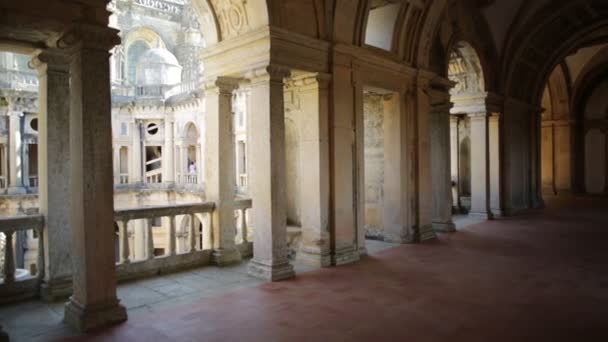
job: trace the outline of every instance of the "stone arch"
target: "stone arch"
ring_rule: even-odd
[[[327,38],[327,32],[324,15],[325,9],[325,3],[321,0],[286,0],[278,1],[268,0],[268,4],[270,15],[270,24],[278,27],[310,37],[322,39]]]
[[[125,79],[134,85],[135,81],[136,64],[140,57],[148,50],[154,48],[164,48],[166,47],[165,43],[160,35],[152,29],[145,27],[139,27],[130,31],[125,34],[122,46],[123,46],[124,61]]]
[[[484,94],[487,88],[484,68],[476,50],[470,43],[463,41],[459,41],[452,45],[447,65],[447,69],[445,73],[451,80],[457,83],[451,91],[452,96],[464,93],[473,94]]]
[[[151,48],[166,48],[166,45],[162,37],[157,32],[150,28],[146,27],[138,27],[131,30],[125,34],[123,40],[123,45],[127,51],[131,44],[137,41],[142,41]]]
[[[182,137],[184,141],[194,142],[198,141],[199,137],[200,137],[199,130],[197,126],[194,122],[190,121],[184,125],[183,133],[182,131]]]
[[[549,2],[529,17],[525,24],[510,33],[503,49],[505,53],[501,70],[501,85],[506,96],[516,98],[531,104],[536,105],[541,103],[545,85],[555,67],[570,53],[583,46],[608,40],[605,32],[608,27],[608,9],[603,0],[586,0],[573,2]],[[575,12],[577,16],[576,23],[568,18]]]

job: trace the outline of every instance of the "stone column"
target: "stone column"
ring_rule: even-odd
[[[202,146],[200,138],[196,146],[196,168],[197,184],[202,185],[203,183],[203,178],[204,176],[203,167],[208,164],[203,162]],[[234,145],[234,139],[233,141],[233,147]],[[234,170],[233,173],[234,175]]]
[[[109,49],[120,42],[117,35],[118,31],[105,27],[82,24],[78,24],[57,43],[71,45],[70,86],[70,173],[70,223],[72,234],[73,293],[65,309],[65,323],[81,331],[85,331],[127,320],[126,308],[119,304],[116,294],[115,244],[114,223],[114,206],[112,174],[112,138]]]
[[[289,69],[275,66],[268,66],[267,68],[251,72],[251,90],[250,105],[252,118],[251,122],[252,142],[251,148],[255,157],[251,162],[252,166],[251,192],[253,204],[254,250],[253,258],[249,265],[249,274],[255,277],[275,281],[291,278],[295,276],[294,270],[287,257],[286,224],[286,209],[285,128],[284,102],[283,93],[284,79],[290,75]],[[232,160],[232,153],[228,156]]]
[[[488,134],[488,116],[486,112],[481,113],[469,114],[471,131],[471,208],[469,214],[470,216],[481,217],[487,219],[492,218],[489,208],[489,164],[488,147],[489,143]]]
[[[235,216],[234,209],[235,185],[235,171],[232,102],[232,92],[238,88],[238,80],[224,77],[220,77],[206,85],[205,93],[206,101],[206,149],[205,153],[207,169],[205,173],[206,195],[208,200],[215,203],[215,209],[212,215],[213,237],[213,243],[212,262],[221,266],[230,264],[241,260],[241,255],[235,244]],[[197,145],[197,164],[200,165],[200,145]],[[197,169],[198,174],[201,170]]]
[[[31,64],[37,68],[39,81],[38,106],[39,131],[38,135],[39,197],[40,213],[45,217],[44,242],[44,276],[41,288],[41,296],[44,300],[52,301],[62,297],[67,297],[72,291],[72,281],[70,209],[70,112],[70,60],[66,52],[58,49],[47,49],[33,59]]]
[[[9,342],[10,340],[8,333],[7,333],[4,331],[3,330],[1,324],[0,327],[0,342]]]
[[[455,232],[455,226],[452,220],[452,177],[451,154],[450,109],[452,105],[449,101],[450,96],[448,92],[436,90],[432,92],[431,125],[431,159],[432,166],[431,170],[432,178],[433,200],[433,227],[435,231],[444,232]]]
[[[142,159],[141,136],[141,130],[140,125],[138,121],[134,121],[131,125],[131,135],[132,139],[131,156],[131,166],[129,169],[129,178],[131,184],[139,183],[143,182],[142,175]]]
[[[9,183],[8,194],[25,194],[26,190],[24,187],[22,163],[23,163],[22,156],[22,142],[21,119],[24,113],[17,111],[9,112],[9,141],[8,145],[9,151],[8,155],[9,159]]]
[[[429,96],[430,87],[427,75],[420,75],[417,81],[417,86],[415,91],[416,101],[416,116],[417,120],[416,124],[417,150],[417,166],[416,170],[417,182],[417,188],[415,193],[417,194],[417,218],[416,223],[417,229],[411,237],[413,242],[425,241],[436,237],[432,223],[433,210],[432,197],[431,156],[430,119],[431,111],[431,100]]]
[[[301,247],[297,254],[298,261],[318,267],[326,267],[331,265],[329,225],[329,106],[328,88],[330,75],[319,74],[294,81],[300,88],[300,101],[303,112],[301,124],[301,154],[306,157],[306,162],[302,164],[301,176],[301,207],[302,241]]]
[[[532,208],[544,208],[544,202],[542,194],[542,182],[540,153],[541,143],[540,137],[541,129],[541,117],[542,111],[538,111],[534,111],[530,120],[531,128],[531,147],[530,145],[531,152],[530,156],[531,170],[530,180],[531,192]]]
[[[454,115],[450,115],[450,160],[452,195],[452,204],[453,208],[460,210],[461,206],[460,204],[459,181],[459,124],[458,126],[459,120],[458,116]]]
[[[120,147],[119,145],[115,145],[114,147],[113,145],[113,166],[114,184],[120,184]]]
[[[500,128],[501,117],[500,113],[493,113],[489,118],[489,165],[490,187],[490,210],[493,217],[499,217],[503,216],[502,201],[502,194],[501,177],[502,173],[501,168],[501,126]]]
[[[174,123],[170,119],[166,118],[164,122],[164,140],[163,157],[163,182],[171,185],[175,183],[175,172],[174,149]]]

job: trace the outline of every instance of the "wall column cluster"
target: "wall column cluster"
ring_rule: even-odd
[[[251,150],[255,152],[255,157],[251,162],[251,172],[250,191],[253,203],[252,209],[253,225],[255,232],[253,258],[249,265],[249,274],[255,277],[273,281],[291,278],[295,275],[293,268],[287,257],[286,231],[285,150],[285,124],[283,90],[285,79],[290,76],[290,70],[279,66],[271,65],[265,68],[254,70],[247,75],[251,82],[250,108],[252,108],[250,130],[255,133],[251,140]]]

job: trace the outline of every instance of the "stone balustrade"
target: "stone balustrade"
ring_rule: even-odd
[[[9,217],[0,218],[0,230],[4,239],[2,244],[0,244],[0,251],[2,259],[2,268],[0,275],[2,281],[0,285],[0,303],[5,303],[35,296],[37,292],[44,273],[43,229],[44,225],[44,218],[40,215],[27,216]],[[15,258],[17,245],[15,239],[16,232],[34,230],[38,237],[39,244],[38,248],[37,271],[35,275],[26,270],[16,268],[16,263]]]
[[[242,257],[248,257],[252,256],[253,249],[253,245],[250,238],[252,232],[249,225],[250,219],[249,221],[248,214],[249,211],[252,207],[252,199],[236,199],[234,205],[235,213],[235,217],[237,221],[236,230],[237,228],[237,233],[235,236],[235,244],[239,247]]]
[[[118,226],[118,254],[117,273],[119,280],[155,275],[208,264],[210,260],[212,235],[211,224],[209,218],[215,207],[214,203],[200,203],[168,206],[158,206],[119,210],[115,211],[115,220]],[[151,221],[160,218],[168,218],[169,223],[165,233],[165,251],[164,255],[157,255],[159,249],[155,249],[154,238],[158,229],[152,226]],[[134,256],[138,246],[131,246],[130,238],[136,236],[143,236],[144,242],[143,250],[138,251],[141,257],[138,261]],[[178,234],[188,240],[185,246],[178,250]],[[177,229],[178,219],[181,224],[180,228],[185,228],[186,232]],[[197,221],[201,223],[202,229],[196,226]]]
[[[215,209],[215,204],[211,202],[162,206],[153,206],[116,210],[114,215],[117,246],[117,277],[119,281],[148,277],[211,264],[211,256],[213,249],[213,233],[211,215]],[[0,281],[0,303],[16,301],[37,296],[44,276],[44,217],[40,215],[0,218]],[[238,198],[234,203],[236,226],[235,243],[243,256],[252,256],[253,248],[248,214],[252,206],[252,199]],[[38,254],[35,275],[29,270],[15,268],[16,232],[34,230],[38,238]],[[153,222],[164,222],[159,227]]]

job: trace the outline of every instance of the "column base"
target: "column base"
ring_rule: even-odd
[[[272,265],[265,264],[255,260],[251,260],[248,267],[248,274],[252,277],[268,281],[279,281],[289,279],[295,277],[295,273],[292,265],[287,261],[278,264]]]
[[[368,252],[366,247],[365,245],[363,246],[359,246],[358,250],[359,252],[360,257],[363,256],[367,256],[368,254]]]
[[[452,222],[433,222],[433,229],[435,232],[450,233],[456,232],[456,227],[454,223]]]
[[[506,216],[505,212],[501,209],[491,209],[493,219],[494,218],[500,218]]]
[[[418,241],[421,242],[429,240],[435,239],[438,237],[437,236],[433,228],[433,227],[432,223],[431,225],[426,225],[421,227],[419,231],[419,237]]]
[[[8,333],[4,332],[1,325],[0,327],[0,342],[9,342],[10,340]]]
[[[540,209],[545,208],[545,204],[543,199],[541,198],[535,198],[532,202],[533,209]]]
[[[127,313],[125,307],[119,304],[119,300],[114,300],[107,303],[84,306],[77,302],[71,297],[65,308],[64,323],[80,332],[85,332],[115,324],[121,323],[127,320]]]
[[[309,248],[301,247],[297,253],[296,258],[297,262],[301,263],[308,266],[319,267],[327,267],[331,266],[331,257],[328,251],[321,251],[317,248]]]
[[[360,254],[359,249],[353,246],[350,246],[339,249],[338,248],[332,256],[331,254],[331,264],[334,266],[338,266],[355,262],[360,260]]]
[[[50,281],[44,281],[40,286],[40,295],[42,300],[46,302],[54,302],[59,300],[63,300],[68,298],[72,295],[73,291],[72,277],[61,277],[63,278],[54,279]]]
[[[7,194],[10,195],[20,195],[27,194],[27,191],[25,187],[9,187],[7,190]]]
[[[474,218],[487,220],[491,220],[493,217],[491,213],[483,212],[475,212],[471,211],[468,215],[469,217]]]
[[[235,248],[223,249],[219,249],[213,250],[211,256],[211,260],[212,264],[216,265],[221,267],[231,265],[240,262],[242,258],[240,251],[234,247]]]

